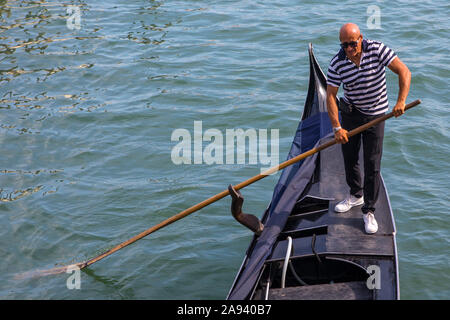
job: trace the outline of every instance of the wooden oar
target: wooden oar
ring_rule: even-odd
[[[74,268],[83,269],[125,247],[160,229],[197,211],[229,195],[229,190],[227,189],[173,216],[150,228],[107,251],[87,261],[61,267],[45,270],[31,271],[17,275],[16,278],[22,278],[35,277],[47,275],[63,273]],[[234,186],[235,191],[241,189],[263,178],[287,167],[316,153],[337,143],[338,142],[334,139],[286,161],[276,166],[272,167],[266,171]],[[373,126],[394,116],[393,111],[353,130],[347,133],[349,137],[353,136]],[[405,106],[405,111],[421,103],[421,100],[416,100]]]

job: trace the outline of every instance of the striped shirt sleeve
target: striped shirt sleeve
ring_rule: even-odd
[[[327,74],[327,85],[329,85],[335,87],[339,87],[341,83],[341,79],[340,75],[336,72],[334,66],[332,66],[332,63],[330,63]]]
[[[378,50],[378,55],[380,63],[384,66],[387,67],[397,56],[393,50],[381,43]]]

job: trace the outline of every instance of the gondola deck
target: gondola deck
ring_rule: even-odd
[[[395,234],[396,230],[387,192],[383,181],[376,206],[376,216],[379,227],[377,234],[369,235],[364,232],[364,226],[360,205],[344,213],[335,213],[334,206],[348,194],[349,188],[346,183],[343,160],[340,145],[334,145],[284,171],[274,191],[272,201],[262,218],[265,228],[261,236],[253,238],[246,256],[230,291],[228,299],[399,299],[398,269]],[[319,141],[325,141],[332,138],[331,129],[326,111],[326,80],[315,58],[310,44],[309,52],[311,73],[308,94],[302,118],[291,148],[290,157],[311,148]],[[286,266],[284,261],[290,261]]]

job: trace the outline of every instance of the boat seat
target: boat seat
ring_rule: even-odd
[[[294,249],[291,255],[291,259],[318,254],[319,255],[330,254],[341,255],[339,254],[353,255],[376,256],[394,256],[393,245],[393,240],[392,236],[380,235],[356,235],[352,236],[346,235],[342,237],[337,235],[333,236],[327,234],[317,235],[313,243],[313,236],[297,238],[293,239],[293,245]],[[271,255],[267,260],[267,262],[280,260],[284,260],[287,250],[288,241],[285,240],[277,242]]]
[[[275,289],[269,289],[269,300],[356,300],[369,300],[373,299],[373,292],[367,288],[365,281],[352,281],[354,282],[349,282],[304,286],[300,286]]]

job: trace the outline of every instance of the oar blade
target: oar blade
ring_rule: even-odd
[[[61,274],[62,273],[66,273],[67,271],[71,271],[76,269],[80,269],[80,264],[73,264],[71,265],[43,270],[33,270],[21,273],[15,274],[14,278],[15,280],[19,280],[35,278],[51,275]]]

